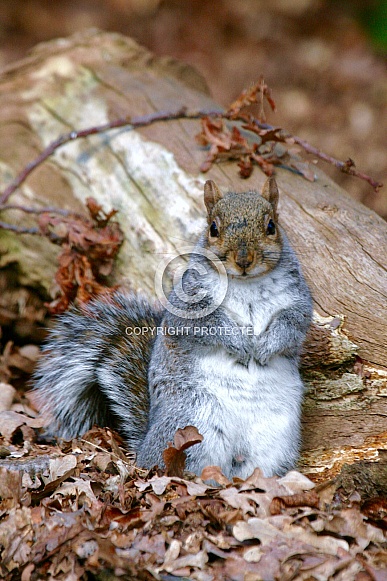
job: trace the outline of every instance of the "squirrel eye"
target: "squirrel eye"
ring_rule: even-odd
[[[268,223],[266,233],[267,231],[267,235],[274,235],[276,231],[276,227],[274,222],[271,218]]]
[[[219,236],[219,232],[217,226],[215,222],[212,222],[211,226],[210,227],[210,233],[211,237],[217,237]]]

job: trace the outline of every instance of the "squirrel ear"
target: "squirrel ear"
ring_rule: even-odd
[[[274,177],[275,176],[271,176],[266,179],[262,191],[261,196],[268,201],[269,201],[273,208],[275,215],[277,214],[277,208],[279,197],[279,193],[276,181]]]
[[[223,194],[213,180],[207,180],[204,185],[204,200],[207,210],[208,214],[210,215],[213,208],[218,201],[223,198]]]

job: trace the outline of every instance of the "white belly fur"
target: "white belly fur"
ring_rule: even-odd
[[[280,276],[280,272],[275,274],[272,273],[261,278],[257,281],[253,279],[250,281],[240,281],[236,279],[229,284],[228,291],[222,306],[229,315],[239,326],[254,327],[254,332],[258,335],[266,329],[275,314],[284,309],[291,307],[292,303],[292,296],[288,291],[286,283]]]
[[[217,419],[220,426],[227,426],[223,439],[210,428],[213,418],[203,416],[197,419],[204,431],[209,427],[207,436],[212,458],[218,454],[219,464],[230,474],[230,468],[236,456],[245,458],[245,462],[237,467],[233,473],[241,477],[247,477],[256,467],[260,467],[267,476],[273,474],[274,468],[290,457],[295,461],[298,446],[300,405],[302,400],[303,386],[296,364],[287,358],[280,356],[273,357],[266,366],[261,366],[252,358],[247,368],[238,364],[235,358],[226,352],[221,346],[210,350],[203,354],[199,362],[202,389],[217,399],[221,417]],[[222,306],[233,320],[240,326],[254,327],[254,333],[258,335],[265,330],[276,313],[290,306],[290,297],[281,281],[269,275],[256,284],[252,281],[248,292],[245,281],[241,287],[237,282],[229,286],[226,298]]]
[[[293,363],[284,357],[274,357],[265,368],[251,360],[247,368],[235,362],[234,358],[220,348],[200,359],[200,368],[202,376],[201,388],[217,400],[219,415],[216,419],[218,424],[225,427],[223,436],[219,436],[213,428],[215,419],[205,413],[198,419],[197,424],[202,429],[212,460],[217,457],[219,465],[230,475],[230,469],[236,457],[245,460],[234,470],[236,476],[247,477],[257,467],[261,468],[265,475],[273,475],[274,467],[280,465],[288,456],[297,454],[299,413],[303,387],[298,371]]]

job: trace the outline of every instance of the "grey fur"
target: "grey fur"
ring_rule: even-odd
[[[147,467],[163,464],[162,452],[178,428],[195,425],[205,440],[187,451],[187,469],[199,474],[206,465],[219,465],[227,476],[246,477],[259,465],[266,475],[282,474],[293,467],[298,458],[300,442],[300,414],[303,386],[298,369],[300,351],[311,319],[312,301],[298,262],[284,232],[280,230],[281,249],[277,256],[263,259],[272,261],[272,268],[265,274],[248,277],[228,276],[228,291],[223,303],[209,315],[200,319],[195,316],[196,310],[210,305],[215,299],[217,276],[213,266],[200,254],[191,254],[190,266],[204,265],[208,273],[201,277],[190,267],[183,276],[182,285],[187,295],[205,290],[205,298],[197,304],[184,305],[173,289],[169,298],[172,305],[188,309],[187,318],[181,318],[167,311],[162,314],[143,299],[131,295],[115,294],[113,305],[105,301],[95,301],[87,309],[87,315],[77,309],[61,317],[50,338],[36,376],[36,388],[45,409],[54,417],[49,433],[65,437],[80,435],[94,424],[109,425],[121,430],[130,448],[136,452],[138,465]],[[145,325],[161,326],[166,330],[144,346],[139,346],[129,337],[122,338],[125,327]],[[244,230],[232,232],[237,245],[243,243]],[[196,245],[199,252],[207,245],[207,230]],[[184,334],[168,333],[167,328],[184,328]],[[257,193],[247,193],[246,197],[250,208],[253,195],[262,200]],[[244,334],[243,328],[255,328],[255,335]],[[215,334],[206,333],[205,329],[217,330]],[[219,330],[230,329],[228,335]]]
[[[147,373],[153,340],[144,338],[143,345],[139,345],[125,332],[127,328],[160,325],[163,313],[142,296],[115,293],[112,301],[94,300],[83,309],[74,308],[58,318],[57,324],[51,332],[35,375],[35,389],[43,412],[50,414],[53,419],[46,434],[69,439],[81,435],[94,425],[109,426],[121,432],[126,439],[130,448],[136,449],[146,433],[149,404],[147,385]]]

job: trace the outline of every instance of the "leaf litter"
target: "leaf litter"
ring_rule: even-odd
[[[123,242],[124,237],[118,222],[110,220],[117,213],[114,209],[106,213],[93,197],[89,197],[86,201],[89,217],[76,214],[65,216],[44,212],[39,215],[38,223],[41,233],[54,241],[62,247],[58,259],[59,266],[55,276],[58,297],[48,305],[51,314],[57,314],[65,311],[73,301],[84,303],[99,294],[105,294],[109,292],[104,284],[107,276],[111,274],[115,258]]]
[[[165,469],[141,470],[134,465],[118,436],[108,430],[94,428],[82,439],[52,445],[41,443],[39,431],[45,425],[45,418],[38,417],[33,394],[10,385],[28,376],[38,357],[36,345],[14,346],[9,340],[0,359],[0,577],[25,581],[50,578],[75,580],[104,575],[116,578],[173,580],[183,578],[201,581],[275,579],[333,579],[362,581],[387,579],[387,503],[383,497],[363,499],[357,491],[340,490],[340,479],[317,485],[299,472],[293,471],[281,478],[265,478],[258,469],[245,480],[227,478],[217,466],[206,467],[200,478],[185,472],[185,453],[192,445],[200,445],[202,437],[193,426],[178,431],[164,453]],[[108,242],[114,238],[114,233],[104,232],[111,215],[97,217],[100,208],[91,204],[89,210],[94,217],[91,250],[99,244],[99,230]],[[78,240],[71,233],[74,222],[65,238],[88,252],[88,225]]]
[[[1,427],[0,451],[7,449],[0,462],[0,576],[6,579],[86,579],[96,575],[107,575],[114,578],[171,580],[182,578],[200,581],[302,580],[327,579],[367,581],[387,579],[386,502],[382,498],[361,503],[360,495],[352,495],[352,499],[339,499],[339,491],[315,484],[299,472],[293,471],[282,477],[265,478],[258,468],[246,480],[225,478],[218,466],[206,467],[200,478],[184,471],[183,453],[192,445],[200,445],[201,437],[193,426],[178,431],[166,454],[166,469],[140,470],[126,452],[119,436],[107,429],[94,428],[82,438],[53,446],[37,444],[33,439],[12,444],[12,426],[5,429]]]

